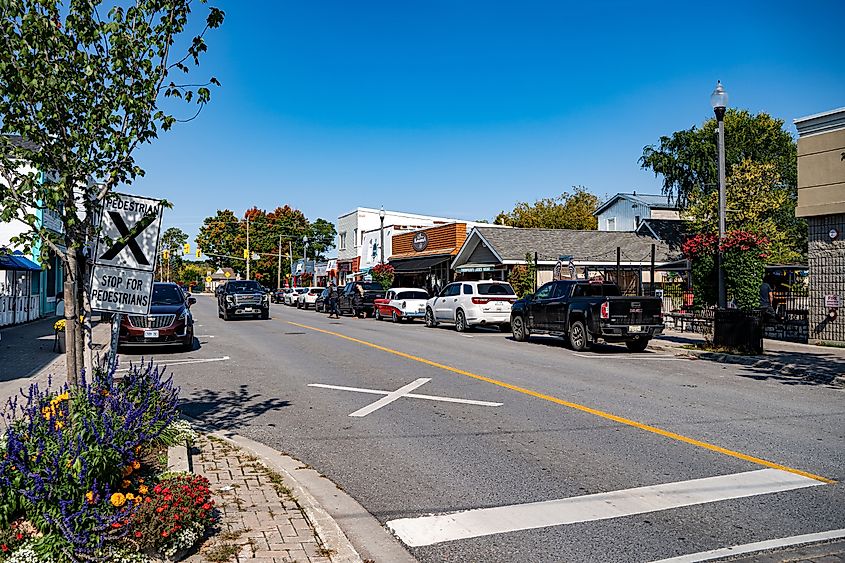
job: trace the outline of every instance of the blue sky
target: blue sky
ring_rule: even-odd
[[[731,106],[766,112],[785,120],[794,134],[792,119],[845,105],[845,62],[841,26],[845,18],[845,3],[840,0],[788,2],[615,2],[411,0],[377,2],[338,0],[217,1],[226,14],[224,26],[208,35],[209,49],[195,77],[214,75],[223,83],[198,119],[179,126],[136,154],[147,173],[130,191],[169,199],[175,204],[164,219],[194,236],[203,218],[224,207],[240,213],[253,205],[269,209],[286,204],[299,208],[310,218],[330,219],[359,205],[471,219],[488,219],[517,202],[555,195],[581,184],[601,197],[621,191],[659,192],[660,181],[636,164],[643,147],[674,131],[700,123],[712,114],[708,98],[718,78],[727,86]]]

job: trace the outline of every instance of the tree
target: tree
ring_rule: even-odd
[[[19,0],[0,2],[0,144],[0,221],[23,221],[28,230],[13,242],[29,249],[39,239],[62,259],[65,272],[65,301],[68,381],[75,383],[84,364],[82,326],[79,319],[81,301],[87,318],[90,311],[84,279],[88,279],[82,248],[95,236],[95,212],[116,186],[129,183],[145,173],[132,156],[137,147],[156,139],[160,130],[167,131],[177,122],[172,105],[162,107],[165,97],[198,104],[196,116],[210,99],[210,84],[220,85],[214,77],[202,84],[181,84],[172,78],[173,72],[189,73],[188,62],[196,66],[207,48],[204,37],[207,30],[221,25],[224,15],[218,8],[210,8],[203,31],[191,41],[184,56],[174,57],[173,47],[185,31],[193,4],[192,0],[137,0],[104,6],[100,0],[62,2],[58,0]],[[63,220],[64,236],[55,240],[37,218],[37,209],[55,211]],[[19,135],[23,142],[14,142],[9,134]]]
[[[767,262],[778,264],[786,264],[800,261],[802,253],[802,240],[806,240],[806,233],[801,237],[795,237],[792,220],[783,221],[788,215],[785,211],[795,212],[789,189],[783,183],[774,163],[759,163],[749,160],[745,160],[733,167],[732,172],[726,182],[726,230],[746,231],[766,237],[768,241]],[[683,213],[683,217],[690,220],[695,232],[718,233],[718,192],[696,188],[690,193],[687,207]]]
[[[689,196],[697,190],[705,194],[718,190],[718,166],[717,123],[715,117],[705,121],[701,126],[675,132],[670,136],[662,136],[658,144],[644,147],[639,163],[643,169],[648,169],[663,177],[663,193],[675,197],[683,207]],[[752,115],[746,110],[728,109],[724,115],[726,175],[730,175],[734,167],[746,160],[774,165],[783,185],[790,190],[790,197],[797,198],[797,146],[790,133],[783,129],[784,122],[765,113]]]
[[[565,192],[558,197],[541,199],[532,204],[525,202],[518,202],[511,212],[501,212],[495,219],[496,223],[515,227],[534,228],[569,229],[592,230],[597,229],[597,219],[593,214],[599,206],[599,199],[582,186],[575,186],[573,193]]]
[[[202,262],[186,262],[179,273],[178,281],[187,285],[195,284],[200,286],[204,286],[204,281],[208,268],[206,264]]]
[[[523,297],[527,294],[533,292],[535,288],[536,275],[536,271],[533,259],[530,253],[526,253],[525,257],[526,265],[516,265],[510,272],[508,280],[517,295]]]
[[[230,267],[246,275],[246,261],[242,259],[247,246],[247,217],[249,221],[249,255],[257,254],[259,259],[250,261],[250,275],[269,284],[269,280],[276,280],[279,272],[279,254],[281,249],[283,273],[290,272],[291,262],[301,258],[305,252],[303,237],[308,238],[308,255],[310,260],[323,260],[325,254],[333,245],[335,234],[334,224],[319,218],[311,224],[301,211],[286,205],[278,207],[269,213],[256,207],[247,210],[240,221],[231,210],[219,210],[215,216],[206,218],[197,238],[197,244],[216,267]]]
[[[176,227],[169,227],[161,236],[159,247],[160,252],[167,249],[168,252],[166,260],[162,254],[159,255],[159,265],[161,270],[166,270],[167,274],[161,271],[160,279],[177,279],[183,265],[183,246],[188,240],[188,235],[183,231]]]

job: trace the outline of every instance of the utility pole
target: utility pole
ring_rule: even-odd
[[[249,280],[250,278],[250,265],[251,257],[250,250],[249,227],[249,216],[247,213],[246,220],[246,279]]]
[[[291,287],[293,287],[293,282],[294,278],[293,273],[293,261],[292,244],[292,240],[289,240],[289,247],[290,267],[291,283]]]
[[[277,289],[281,287],[281,274],[282,252],[282,237],[283,236],[279,235],[278,254],[278,259],[277,282]]]

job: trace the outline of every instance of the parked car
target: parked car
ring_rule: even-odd
[[[296,306],[301,309],[307,309],[311,306],[313,306],[317,298],[326,288],[324,287],[307,287],[305,292],[302,293],[298,296]]]
[[[236,280],[227,282],[222,293],[218,298],[218,316],[227,321],[238,316],[251,316],[269,319],[270,299],[269,293],[265,292],[260,284],[253,280]]]
[[[536,294],[527,296],[514,304],[511,314],[511,323],[514,340],[525,341],[532,334],[550,334],[565,337],[575,351],[583,351],[593,343],[602,340],[606,342],[624,342],[631,351],[640,352],[645,350],[650,340],[664,330],[662,314],[662,299],[656,297],[622,296],[620,289],[615,283],[594,283],[576,280],[551,281],[537,290]]]
[[[175,283],[160,282],[154,283],[149,315],[122,314],[118,340],[119,346],[178,344],[187,351],[193,349],[194,331],[194,322],[189,308],[197,301],[192,297],[187,297],[181,288]]]
[[[329,289],[325,288],[317,297],[314,303],[314,308],[316,312],[327,312],[328,303],[328,299]]]
[[[307,290],[307,288],[299,287],[295,287],[297,288],[292,288],[290,292],[285,294],[283,298],[284,304],[290,306],[295,306],[297,302],[299,295]]]
[[[378,320],[385,318],[389,318],[394,322],[405,320],[411,321],[416,318],[423,318],[425,314],[426,303],[429,297],[425,290],[416,288],[391,288],[383,298],[374,300],[374,317]]]
[[[496,326],[503,330],[510,330],[511,305],[518,299],[510,283],[500,281],[486,280],[484,281],[466,281],[450,283],[436,296],[427,301],[425,316],[426,327],[434,327],[441,323],[454,324],[457,331],[462,332],[469,330],[476,326]]]
[[[292,291],[290,288],[278,288],[271,293],[271,303],[283,303],[284,295]]]
[[[381,284],[374,282],[355,281],[347,284],[340,293],[338,301],[338,305],[342,314],[348,312],[354,316],[372,316],[374,309],[374,300],[384,296],[385,291]]]

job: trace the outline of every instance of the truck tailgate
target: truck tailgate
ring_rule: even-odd
[[[662,324],[662,300],[655,297],[607,297],[609,305],[611,324],[647,325]]]

